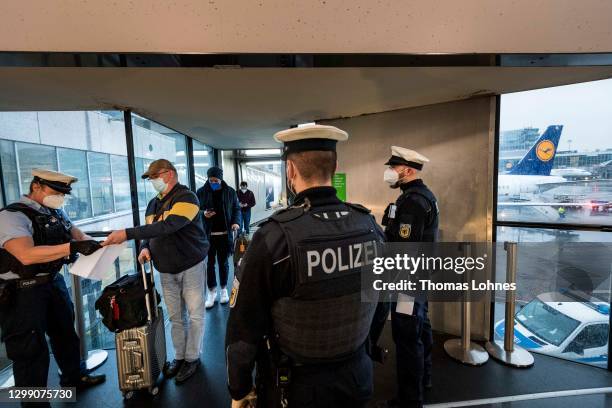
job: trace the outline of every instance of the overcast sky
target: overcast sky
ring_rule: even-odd
[[[612,79],[603,80],[524,92],[505,94],[501,96],[500,131],[518,129],[531,126],[538,128],[541,134],[548,125],[564,125],[559,147],[561,151],[568,149],[568,140],[571,140],[571,150],[589,150],[612,148]]]

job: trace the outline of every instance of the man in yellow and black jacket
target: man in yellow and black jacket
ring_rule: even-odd
[[[155,267],[160,273],[162,288],[172,327],[171,334],[176,357],[164,370],[165,378],[176,377],[177,383],[184,382],[195,373],[200,363],[201,346],[203,337],[205,307],[203,297],[205,282],[204,263],[209,247],[209,243],[203,228],[197,196],[185,186],[178,183],[178,175],[173,165],[165,159],[153,161],[141,178],[148,179],[159,194],[149,202],[145,215],[146,225],[112,232],[102,245],[117,244],[129,239],[142,240],[138,260],[142,263],[151,259]],[[182,317],[181,303],[184,303],[189,315],[189,323],[187,326]]]

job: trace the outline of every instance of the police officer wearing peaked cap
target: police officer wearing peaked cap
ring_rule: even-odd
[[[106,377],[88,375],[80,361],[80,343],[74,328],[74,315],[73,306],[63,276],[59,274],[63,266],[74,261],[78,253],[91,254],[100,248],[100,244],[74,226],[61,208],[66,194],[70,194],[72,183],[76,182],[77,178],[55,171],[35,169],[29,192],[18,200],[0,211],[0,325],[8,356],[12,361],[16,387],[46,387],[49,364],[49,355],[45,334],[49,337],[51,348],[62,374],[60,381],[61,385],[79,387],[100,384]]]
[[[317,407],[364,406],[372,394],[372,363],[364,350],[376,303],[361,302],[361,266],[373,260],[377,244],[383,241],[383,234],[368,210],[359,205],[342,202],[331,185],[331,178],[336,169],[336,143],[348,139],[347,133],[333,126],[307,125],[276,133],[276,140],[284,143],[283,157],[286,162],[287,188],[296,193],[293,205],[272,215],[258,230],[238,268],[232,291],[226,337],[228,384],[234,407],[247,406],[254,393],[252,382],[252,367],[257,366],[256,382],[257,406],[272,407]]]
[[[383,178],[392,188],[400,188],[401,194],[397,200],[386,208],[382,223],[385,228],[385,234],[388,242],[434,242],[438,240],[438,220],[439,212],[436,198],[420,177],[420,172],[429,159],[414,150],[392,145],[390,159],[384,164],[389,167],[385,170]],[[433,343],[426,296],[420,295],[413,298],[400,294],[396,302],[390,304],[393,338],[396,345],[397,385],[398,393],[397,398],[389,401],[388,406],[413,407],[422,407],[424,388],[431,388],[431,351]],[[388,313],[377,313],[370,338],[374,343],[380,334]]]

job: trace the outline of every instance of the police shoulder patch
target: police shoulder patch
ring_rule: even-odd
[[[234,278],[230,297],[230,303],[229,301],[230,308],[234,308],[237,299],[239,288],[239,284],[240,284],[237,278]]]
[[[399,231],[399,235],[400,237],[405,239],[409,237],[411,232],[411,224],[409,224],[401,223],[400,226]]]

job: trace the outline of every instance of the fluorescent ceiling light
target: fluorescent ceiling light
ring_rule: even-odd
[[[246,156],[263,156],[280,155],[280,149],[252,149],[250,150],[245,150],[244,152]]]

